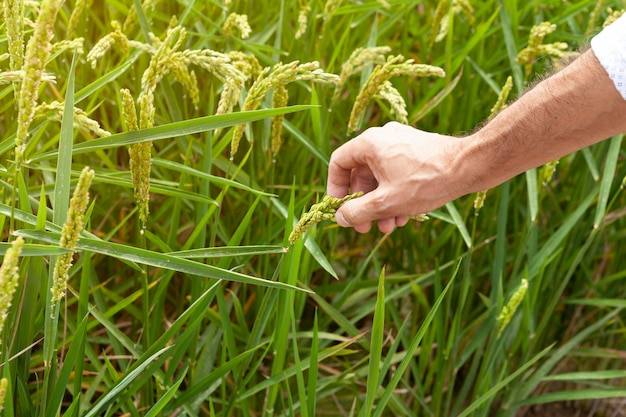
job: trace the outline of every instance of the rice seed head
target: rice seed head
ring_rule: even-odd
[[[373,98],[375,98],[385,83],[393,77],[401,76],[422,77],[432,76],[441,77],[445,76],[445,72],[441,68],[434,66],[422,64],[417,64],[411,59],[405,61],[403,56],[399,55],[395,56],[389,56],[383,65],[378,65],[373,71],[359,92],[353,106],[348,125],[348,133],[353,132],[357,130],[360,119],[367,106]]]
[[[151,150],[152,142],[143,142],[134,144],[129,147],[130,167],[131,179],[133,183],[134,191],[134,196],[139,206],[139,216],[142,230],[146,228],[147,220],[149,213],[149,196],[151,161]],[[125,121],[127,131],[135,131],[139,129],[135,103],[130,91],[122,88],[121,92],[123,117]]]
[[[71,199],[66,221],[62,229],[60,243],[60,247],[68,249],[74,249],[77,243],[84,226],[84,218],[87,207],[89,203],[89,188],[94,177],[94,171],[86,166],[81,173],[78,182]],[[51,290],[52,294],[52,302],[56,303],[65,297],[69,275],[69,270],[72,266],[73,252],[68,252],[59,256],[55,265],[53,273],[53,281]]]
[[[3,409],[6,395],[6,393],[8,386],[8,382],[7,378],[3,378],[1,379],[0,380],[0,413]]]
[[[119,22],[115,21],[111,21],[112,31],[99,40],[89,52],[87,55],[87,60],[90,64],[92,68],[95,68],[99,59],[107,53],[109,49],[115,45],[118,47],[123,56],[128,55],[130,48],[130,41],[122,30]]]
[[[274,156],[276,156],[280,150],[283,142],[282,135],[282,126],[284,119],[284,114],[281,114],[272,118],[271,131],[271,151]],[[273,107],[276,108],[285,107],[288,102],[288,89],[284,86],[278,86],[275,90],[273,96]]]
[[[324,220],[335,220],[335,214],[337,209],[346,202],[355,198],[361,197],[364,193],[360,192],[355,192],[357,193],[349,194],[342,198],[337,198],[326,195],[319,203],[312,205],[309,211],[302,216],[288,238],[290,244],[294,244],[309,229],[316,224]]]
[[[224,22],[222,26],[222,29],[225,36],[230,37],[234,32],[238,32],[242,40],[243,39],[247,39],[250,35],[252,31],[248,21],[248,16],[244,14],[231,13]]]
[[[76,51],[76,53],[80,55],[84,54],[84,47],[83,49],[84,42],[84,38],[77,38],[69,40],[63,40],[52,45],[52,51],[53,54],[61,53],[67,51]]]
[[[590,13],[586,31],[586,36],[589,36],[595,29],[597,25],[604,6],[605,0],[597,0],[594,8],[592,12]]]
[[[532,71],[532,67],[538,56],[547,56],[559,59],[565,58],[571,54],[565,51],[568,49],[568,44],[564,42],[558,42],[547,44],[543,44],[544,37],[556,30],[556,25],[549,22],[543,22],[538,25],[532,27],[530,33],[528,46],[519,52],[516,58],[517,63],[524,64],[526,75],[530,75]]]
[[[28,131],[34,117],[35,107],[39,97],[39,87],[43,79],[44,68],[51,49],[51,40],[54,34],[54,23],[61,4],[61,0],[42,0],[34,31],[26,47],[24,61],[24,76],[20,88],[18,107],[18,124],[15,142],[16,160],[18,166],[24,160],[26,145],[29,136]]]
[[[488,119],[492,119],[496,114],[502,110],[507,107],[507,101],[513,86],[513,81],[512,76],[508,76],[499,94],[495,104],[491,109]]]
[[[123,27],[123,32],[128,34],[134,30],[138,22],[138,18],[137,11],[133,5],[129,10],[128,14],[124,22]],[[144,0],[142,4],[142,8],[145,13],[149,13],[153,11],[160,0]]]
[[[392,85],[390,81],[385,81],[374,98],[379,98],[388,102],[390,106],[390,112],[393,119],[401,123],[408,124],[408,113],[406,103],[399,91]]]
[[[4,0],[3,5],[3,18],[6,23],[6,30],[9,54],[10,56],[10,69],[14,71],[22,69],[24,57],[24,0]]]
[[[139,207],[139,217],[142,229],[146,228],[149,210],[150,193],[149,195],[150,183],[151,161],[151,155],[152,141],[132,144],[129,148],[131,178],[134,186],[134,196]]]
[[[541,179],[543,186],[548,186],[548,185],[551,181],[556,171],[557,166],[559,163],[559,159],[549,162],[542,167],[541,174]]]
[[[320,69],[317,61],[300,64],[299,60],[286,64],[278,63],[271,69],[268,67],[263,70],[250,88],[243,104],[242,111],[248,111],[257,109],[263,98],[267,95],[270,90],[281,86],[285,86],[296,81],[308,81],[325,84],[337,84],[339,77],[334,74],[326,73]],[[240,124],[235,127],[233,131],[233,137],[231,141],[231,159],[233,158],[238,149],[240,141],[243,136],[245,124]]]
[[[74,107],[73,126],[82,131],[90,133],[96,137],[106,137],[112,135],[109,131],[102,129],[98,122],[88,117],[84,110]],[[42,103],[36,107],[34,119],[44,118],[61,123],[64,110],[64,104],[57,101],[49,103]]]
[[[231,60],[232,67],[241,73],[242,78],[225,83],[221,92],[216,112],[217,115],[231,113],[241,96],[245,81],[251,78],[255,78],[261,73],[262,69],[256,57],[239,51],[228,52],[228,56]],[[222,129],[217,129],[216,134],[217,136]]]
[[[528,287],[528,282],[526,279],[522,279],[520,286],[512,296],[508,303],[504,306],[500,314],[497,319],[498,325],[498,338],[511,320],[514,314],[518,308],[522,301],[527,291]]]
[[[22,69],[17,71],[12,71],[0,72],[0,85],[10,83],[21,82],[24,77],[25,72]],[[49,82],[54,83],[56,79],[54,75],[44,73],[42,76],[42,82]]]
[[[385,63],[385,55],[391,52],[391,48],[387,46],[380,46],[376,47],[360,47],[354,50],[346,62],[342,66],[340,74],[331,102],[335,102],[339,97],[343,88],[349,77],[362,72],[367,67],[371,65],[381,65]]]
[[[11,247],[7,250],[0,268],[0,334],[2,331],[7,319],[9,310],[12,304],[13,296],[17,288],[19,280],[19,258],[24,242],[23,237],[17,237],[12,243]]]
[[[625,13],[626,13],[626,9],[618,10],[613,10],[612,8],[608,8],[607,11],[609,14],[607,18],[604,22],[603,24],[603,28],[607,27],[618,19]]]
[[[437,35],[434,40],[434,42],[439,42],[445,38],[448,32],[450,20],[450,18],[459,14],[463,14],[471,26],[475,23],[474,10],[469,1],[470,0],[452,0],[452,16],[449,12],[449,1],[447,7],[440,2],[438,6],[439,9],[440,5],[444,6],[440,11],[436,11],[436,20],[433,22],[439,25],[439,30]],[[440,15],[443,11],[444,15]],[[436,29],[434,25],[432,29]],[[432,37],[431,39],[431,47],[432,45]]]
[[[298,17],[298,22],[297,29],[295,35],[295,39],[300,39],[306,32],[308,25],[308,16],[311,10],[310,4],[306,4],[300,6]]]
[[[478,217],[480,209],[484,206],[484,202],[486,201],[487,194],[487,190],[477,192],[474,200],[473,206],[475,211],[474,213],[476,217],[477,215]]]
[[[135,102],[130,91],[127,89],[121,89],[120,91],[122,102],[122,113],[125,123],[127,131],[134,131],[139,130],[138,121]]]
[[[75,4],[69,19],[66,32],[66,36],[69,40],[74,37],[76,33],[76,29],[84,12],[84,10],[89,8],[91,6],[92,0],[76,0]]]
[[[325,22],[330,20],[335,14],[336,12],[342,4],[344,0],[327,0],[324,9],[324,14],[323,12]]]

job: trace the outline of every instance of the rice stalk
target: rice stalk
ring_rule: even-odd
[[[51,40],[54,34],[54,24],[61,4],[61,0],[42,0],[34,32],[26,47],[23,70],[24,74],[19,92],[17,128],[15,143],[16,162],[19,166],[24,159],[26,146],[29,135],[28,131],[35,114],[35,110],[39,96],[39,86],[43,80],[44,68],[52,47]]]
[[[423,77],[433,76],[438,77],[446,76],[444,70],[438,67],[424,64],[415,64],[412,59],[407,60],[401,55],[388,57],[385,63],[376,67],[363,86],[357,96],[350,115],[348,126],[348,133],[353,132],[357,130],[359,121],[368,104],[377,96],[387,81],[394,77],[400,76]]]
[[[379,46],[377,47],[360,47],[355,49],[347,60],[343,63],[339,78],[331,100],[333,103],[337,101],[348,78],[363,71],[367,67],[371,65],[383,65],[386,60],[385,55],[391,52],[391,48],[387,46]]]
[[[84,217],[89,201],[89,188],[94,177],[94,171],[87,167],[82,170],[79,178],[78,183],[71,198],[67,218],[62,229],[60,241],[60,247],[67,249],[74,249],[78,241],[81,232],[84,226]],[[65,297],[69,275],[69,270],[72,265],[73,252],[69,252],[63,254],[58,257],[54,268],[51,292],[52,292],[52,303],[56,303]]]
[[[317,61],[301,64],[297,61],[286,64],[278,63],[271,69],[267,66],[255,81],[249,90],[241,110],[248,111],[257,109],[264,97],[273,89],[284,86],[296,81],[308,81],[326,84],[336,84],[339,78],[337,75],[326,73],[319,68],[319,64]],[[244,132],[245,124],[240,124],[235,127],[231,144],[231,158],[233,158],[238,149],[240,140]]]

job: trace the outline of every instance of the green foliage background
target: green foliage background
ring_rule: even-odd
[[[102,141],[79,129],[64,137],[57,121],[39,120],[31,126],[28,160],[16,171],[13,149],[18,109],[13,84],[0,85],[0,145],[3,242],[14,240],[14,231],[28,239],[20,266],[20,283],[2,335],[2,376],[8,379],[3,415],[151,415],[341,415],[490,416],[524,415],[532,404],[576,399],[583,409],[590,400],[626,397],[624,362],[625,232],[621,136],[562,159],[549,183],[543,184],[540,168],[489,191],[485,205],[476,216],[472,196],[464,197],[431,214],[431,219],[384,236],[375,231],[363,236],[324,222],[285,252],[286,240],[297,218],[324,194],[330,151],[349,139],[347,124],[353,102],[369,71],[350,79],[338,102],[330,103],[334,87],[298,81],[288,87],[292,109],[284,118],[284,145],[277,156],[270,155],[270,116],[286,111],[241,113],[238,105],[231,117],[199,119],[214,114],[223,85],[208,72],[196,69],[201,102],[195,107],[180,84],[167,75],[156,88],[156,130],[124,134],[119,89],[127,87],[136,98],[150,57],[146,52],[125,54],[113,47],[92,70],[84,55],[140,1],[91,2],[81,15],[75,36],[84,37],[84,54],[53,54],[45,69],[57,79],[41,86],[40,102],[70,99],[114,136]],[[159,1],[139,13],[138,26],[126,36],[145,43],[148,31],[163,37],[173,15],[189,32],[183,49],[210,49],[221,52],[242,51],[257,57],[263,67],[294,61],[319,61],[324,71],[337,74],[355,48],[380,45],[417,62],[443,67],[447,77],[391,80],[407,101],[410,123],[425,130],[460,136],[484,122],[507,76],[513,76],[515,96],[552,66],[550,60],[541,56],[528,77],[514,58],[527,44],[530,27],[546,20],[558,26],[545,42],[565,41],[573,51],[586,44],[608,15],[607,8],[623,9],[623,2],[491,0],[473,3],[473,16],[451,13],[447,36],[437,43],[436,1],[345,1],[325,20],[323,1],[233,1],[229,8],[219,1]],[[71,272],[70,290],[52,324],[47,315],[50,272],[57,256],[60,202],[54,185],[66,176],[72,189],[84,165],[96,170],[88,219]],[[160,133],[153,147],[150,214],[145,232],[140,227],[129,169],[128,144],[149,139]],[[497,316],[525,277],[529,290],[505,331],[498,336]],[[222,24],[231,11],[247,15],[253,32],[249,39],[223,35]],[[381,125],[390,120],[388,104],[377,100],[370,105],[360,127]],[[229,159],[232,126],[252,119],[239,152]],[[55,41],[63,40],[75,1],[65,1],[55,24]],[[56,152],[62,139],[73,139],[71,162],[64,162]],[[299,11],[309,5],[307,32],[296,39]],[[4,20],[0,28],[0,54],[7,51]],[[44,363],[46,345],[55,348],[51,361]],[[260,107],[270,109],[270,97]]]

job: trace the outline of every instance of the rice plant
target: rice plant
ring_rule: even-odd
[[[362,129],[396,120],[444,134],[461,135],[472,130],[584,44],[625,8],[623,1],[578,2],[309,0],[266,2],[129,0],[116,1],[4,0],[0,9],[0,211],[2,266],[0,270],[0,407],[3,416],[200,416],[353,416],[530,416],[567,406],[578,412],[622,415],[626,396],[624,302],[624,168],[620,135],[560,160],[558,165],[531,171],[481,195],[463,197],[392,233],[359,235],[329,221],[341,200],[323,200],[330,152]]]

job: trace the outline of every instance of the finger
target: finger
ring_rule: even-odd
[[[364,145],[358,136],[335,150],[332,154],[330,159],[328,173],[327,194],[336,197],[344,197],[349,191],[352,172],[353,169],[361,167],[367,167],[365,151],[366,152],[368,147]]]
[[[338,224],[345,227],[349,226],[353,227],[377,220],[391,217],[395,217],[393,212],[389,212],[389,201],[384,196],[384,191],[378,188],[373,191],[368,193],[361,197],[349,201],[342,205],[337,211],[336,217]]]
[[[350,187],[352,192],[359,192],[367,193],[373,190],[378,187],[378,182],[369,168],[364,167],[360,167],[352,170]]]
[[[397,227],[401,227],[405,226],[408,222],[409,221],[409,217],[405,216],[399,216],[395,218],[395,223]]]
[[[396,219],[394,218],[385,218],[387,219],[382,219],[377,222],[379,231],[386,234],[393,232],[396,226]]]

